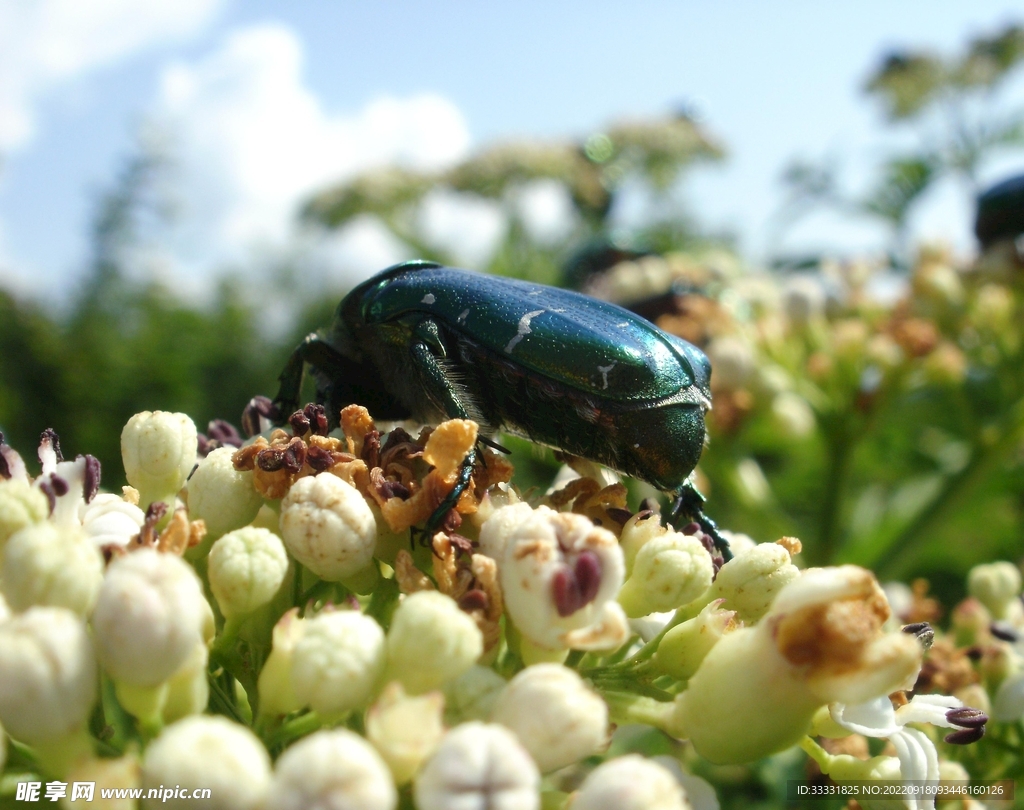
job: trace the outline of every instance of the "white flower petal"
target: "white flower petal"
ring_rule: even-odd
[[[933,779],[938,779],[938,764],[934,746],[923,733],[912,729],[906,729],[888,736],[896,750],[900,765],[900,772],[903,780],[916,782],[929,779],[929,771],[933,769],[934,773]],[[934,808],[934,799],[920,799],[908,797],[906,800],[910,810],[926,809]]]
[[[853,705],[838,703],[831,704],[829,708],[831,716],[839,725],[853,732],[872,737],[887,737],[898,732],[900,727],[897,721],[896,713],[893,709],[888,697],[884,695],[876,699]]]
[[[955,697],[943,695],[917,695],[908,703],[896,710],[896,719],[900,726],[910,723],[927,723],[948,728],[955,726],[945,718],[949,709],[962,708],[963,703]]]

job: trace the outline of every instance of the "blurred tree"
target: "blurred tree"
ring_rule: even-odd
[[[158,283],[132,281],[129,272],[150,221],[168,215],[155,188],[165,167],[160,156],[147,152],[128,161],[115,187],[100,200],[93,230],[93,257],[89,273],[67,316],[62,319],[0,292],[0,420],[10,443],[31,455],[41,430],[52,426],[61,437],[64,451],[71,456],[85,451],[96,455],[105,466],[105,487],[121,484],[120,429],[132,414],[146,409],[179,410],[192,416],[201,432],[214,417],[237,422],[244,404],[256,393],[272,391],[276,374],[296,337],[291,335],[276,345],[260,333],[257,312],[243,301],[237,285],[226,280],[202,307],[189,306]]]
[[[605,232],[615,203],[630,182],[642,182],[662,204],[686,168],[699,161],[721,159],[723,149],[691,116],[681,114],[660,120],[624,122],[582,140],[541,143],[516,142],[491,146],[445,172],[430,174],[390,167],[370,172],[316,195],[304,209],[304,219],[336,229],[360,214],[373,214],[420,256],[450,263],[453,258],[424,240],[414,211],[432,189],[446,189],[499,203],[509,224],[504,241],[486,270],[551,282],[558,280],[556,250],[531,242],[518,206],[518,193],[535,181],[554,181],[566,189],[579,223],[569,242],[577,243]],[[662,225],[654,215],[650,225]],[[671,211],[671,218],[678,221],[678,211]]]
[[[781,219],[789,224],[820,206],[829,206],[844,213],[870,216],[884,221],[891,228],[893,253],[898,263],[905,263],[910,253],[907,230],[908,218],[914,206],[939,179],[952,176],[960,179],[970,196],[976,195],[979,166],[997,150],[1024,146],[1024,108],[1006,110],[999,92],[1024,59],[1024,28],[1012,23],[991,36],[971,39],[961,55],[945,58],[923,50],[905,49],[885,56],[864,85],[866,93],[881,103],[887,122],[896,127],[907,126],[914,130],[918,145],[911,151],[885,159],[873,184],[861,195],[851,195],[841,188],[835,160],[795,161],[782,174],[788,192]]]

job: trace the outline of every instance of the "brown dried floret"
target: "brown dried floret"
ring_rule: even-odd
[[[942,616],[942,606],[937,600],[927,595],[930,588],[930,584],[927,579],[919,578],[911,582],[912,600],[904,618],[905,623],[913,623],[926,622],[933,624]]]
[[[423,459],[429,464],[433,465],[445,482],[454,484],[463,460],[476,444],[478,427],[474,421],[459,419],[451,419],[442,423],[431,433],[423,450]]]
[[[572,512],[585,515],[597,524],[618,532],[633,515],[627,508],[627,490],[623,484],[617,483],[602,487],[599,482],[589,477],[581,477],[570,481],[564,486],[550,495],[548,499],[554,509],[558,509],[570,503]]]
[[[933,322],[922,318],[908,317],[903,318],[897,317],[889,326],[889,331],[895,341],[912,357],[921,357],[930,353],[938,344],[940,337],[939,330]]]
[[[482,634],[485,652],[495,648],[500,638],[500,619],[503,608],[503,601],[497,577],[496,563],[486,556],[478,554],[466,555],[450,536],[440,532],[433,537],[433,572],[439,591],[453,598],[465,612],[473,618]]]
[[[409,551],[403,548],[397,553],[394,567],[396,580],[402,593],[408,594],[424,590],[433,590],[434,586],[429,577],[417,568]]]
[[[188,548],[198,545],[206,535],[206,526],[203,520],[189,521],[187,510],[183,508],[176,510],[165,528],[158,535],[156,527],[166,514],[167,506],[161,502],[156,502],[147,509],[144,522],[139,533],[130,540],[126,547],[107,547],[109,558],[143,548],[153,548],[161,552],[182,556]]]
[[[374,421],[365,407],[356,405],[350,405],[342,409],[340,416],[341,428],[349,443],[348,451],[357,457],[362,456],[363,440],[366,435],[375,430]]]
[[[487,490],[497,484],[511,481],[514,469],[511,463],[505,455],[485,448],[478,451],[478,462],[473,472],[474,493],[478,501],[482,499]]]
[[[957,648],[949,638],[936,638],[924,659],[915,687],[915,692],[924,693],[939,693],[949,695],[969,685],[979,681],[979,677],[970,658],[969,649]]]

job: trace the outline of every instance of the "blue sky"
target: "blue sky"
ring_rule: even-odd
[[[294,207],[312,190],[371,165],[396,159],[420,167],[442,166],[497,138],[583,136],[618,118],[664,115],[684,103],[696,109],[730,150],[727,163],[697,171],[684,189],[690,208],[706,227],[735,233],[745,254],[755,261],[781,246],[771,241],[772,219],[782,200],[779,171],[794,156],[841,155],[850,187],[865,183],[870,169],[898,140],[860,89],[870,69],[891,46],[914,45],[951,53],[970,35],[985,33],[1014,18],[1014,4],[993,0],[847,4],[738,2],[541,3],[230,2],[226,0],[37,0],[0,0],[0,283],[27,294],[60,298],[86,266],[90,215],[97,197],[145,137],[157,132],[175,156],[179,220],[166,240],[138,260],[140,271],[180,280],[184,291],[201,290],[222,267],[294,250]],[[464,243],[468,259],[481,259],[499,229],[492,210],[465,201],[440,200],[428,221],[439,239]],[[796,250],[824,245],[868,253],[884,244],[885,232],[873,225],[817,215],[790,232],[781,247]],[[949,183],[924,202],[913,223],[920,238],[946,237],[961,251],[971,250],[969,201],[963,190]],[[321,254],[334,273],[356,277],[400,252],[373,223],[363,222]],[[983,178],[995,178],[1024,162],[1020,153],[984,166]],[[1024,85],[1019,81],[1007,92],[1009,102],[1024,103]]]

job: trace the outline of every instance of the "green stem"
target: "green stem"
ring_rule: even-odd
[[[835,556],[839,539],[841,510],[854,444],[846,424],[840,421],[826,432],[828,447],[828,463],[822,500],[819,541],[816,545],[806,550],[811,554],[813,563],[818,565],[830,563]]]
[[[212,675],[208,679],[211,692],[211,703],[214,709],[219,713],[229,717],[242,725],[249,725],[238,710],[232,695],[227,694],[220,682],[220,678]]]
[[[618,725],[637,723],[648,725],[664,730],[670,726],[672,716],[674,712],[674,703],[657,700],[653,698],[629,693],[621,693],[613,691],[606,691],[601,693],[609,707],[611,720]]]
[[[858,562],[880,573],[884,570],[889,577],[900,577],[912,561],[922,542],[931,537],[936,528],[959,512],[975,491],[1004,461],[1009,454],[1015,452],[1024,437],[1024,400],[1020,400],[1010,411],[1003,427],[987,438],[985,444],[977,450],[963,470],[947,479],[944,485],[931,502],[919,511],[916,517],[874,555]]]
[[[275,729],[267,742],[268,748],[284,747],[290,742],[320,729],[323,724],[322,719],[314,712],[310,711],[282,724]]]

